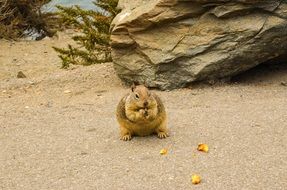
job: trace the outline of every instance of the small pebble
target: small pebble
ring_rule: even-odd
[[[65,90],[64,93],[67,94],[72,92],[69,90]]]
[[[21,71],[20,70],[17,74],[17,78],[26,78],[26,75]]]

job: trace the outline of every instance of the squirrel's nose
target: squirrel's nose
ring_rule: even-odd
[[[144,103],[144,107],[148,106],[148,102],[146,100]]]

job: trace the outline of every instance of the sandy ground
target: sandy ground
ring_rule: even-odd
[[[262,67],[237,78],[237,83],[208,86],[201,86],[166,92],[156,92],[162,97],[168,111],[171,137],[161,140],[154,136],[148,137],[135,137],[129,142],[120,141],[118,127],[115,117],[115,108],[121,96],[129,90],[118,80],[111,63],[86,67],[74,67],[68,70],[60,69],[60,61],[51,46],[65,46],[69,39],[65,34],[57,39],[48,39],[37,42],[14,42],[0,41],[0,190],[49,189],[82,189],[171,189],[197,189],[212,190],[233,189],[272,190],[287,189],[287,87],[280,82],[287,82],[287,64],[276,67]],[[207,143],[210,148],[209,154],[196,151],[198,143]],[[199,174],[202,178],[202,183],[196,186],[191,183],[191,174]],[[23,71],[27,78],[21,79],[16,78],[17,71]],[[158,153],[163,148],[168,149],[168,154],[163,156]]]

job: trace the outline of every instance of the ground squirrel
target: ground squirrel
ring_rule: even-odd
[[[167,117],[166,113],[165,108],[160,98],[155,94],[149,91],[148,88],[143,85],[133,85],[130,92],[122,98],[117,107],[116,114],[120,127],[121,140],[128,141],[126,140],[131,140],[132,136],[145,136],[153,134],[157,134],[159,138],[164,138],[168,137],[167,128]]]

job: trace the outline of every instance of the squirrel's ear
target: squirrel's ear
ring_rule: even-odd
[[[131,86],[132,93],[133,91],[134,93],[134,89],[136,88],[136,85],[134,81]]]
[[[148,86],[146,81],[145,79],[143,84],[147,89]]]
[[[132,91],[133,92],[137,85],[141,84],[140,83],[136,81],[133,82],[131,87]]]

